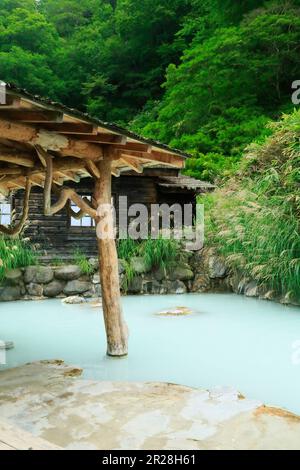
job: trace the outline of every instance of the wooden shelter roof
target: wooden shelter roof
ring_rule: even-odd
[[[171,191],[183,190],[199,192],[199,193],[209,191],[215,189],[215,185],[205,181],[198,180],[188,176],[181,175],[177,176],[167,176],[159,178],[159,187],[166,188]]]
[[[145,167],[151,167],[159,165],[163,167],[183,168],[185,159],[188,155],[180,151],[169,147],[154,140],[146,139],[116,125],[104,122],[74,109],[70,109],[63,105],[31,94],[10,84],[6,84],[6,104],[0,104],[0,193],[6,195],[15,190],[26,188],[26,181],[30,180],[31,185],[44,187],[45,179],[45,163],[42,151],[46,151],[53,158],[53,182],[61,186],[66,181],[73,181],[77,182],[83,177],[99,177],[98,162],[106,158],[112,159],[112,174],[118,176],[124,171],[133,170],[138,173],[142,173]]]

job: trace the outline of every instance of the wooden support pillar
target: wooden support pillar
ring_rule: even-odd
[[[115,239],[111,236],[102,236],[106,233],[112,234],[113,230],[113,216],[111,208],[111,170],[112,172],[111,160],[108,153],[108,158],[105,158],[98,163],[98,168],[101,176],[95,180],[94,203],[96,209],[97,206],[97,216],[96,220],[97,226],[97,239],[99,255],[99,267],[102,292],[102,297],[103,309],[107,340],[107,354],[110,356],[123,356],[128,354],[128,329],[123,317],[121,302],[119,276],[118,259]],[[98,229],[101,225],[101,231]]]

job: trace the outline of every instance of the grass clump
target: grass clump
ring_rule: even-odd
[[[119,239],[117,245],[118,253],[118,257],[123,260],[124,270],[125,268],[125,274],[123,282],[123,288],[126,293],[130,284],[136,274],[131,262],[132,258],[136,256],[142,257],[148,270],[156,269],[160,268],[166,270],[176,259],[180,258],[180,251],[181,249],[180,244],[177,240],[164,238],[161,236],[156,239],[137,240],[127,239]]]
[[[37,257],[33,247],[26,240],[18,239],[12,239],[4,237],[0,237],[0,282],[5,276],[5,272],[10,269],[14,269],[28,266],[35,265],[37,261]]]
[[[218,251],[226,257],[227,262],[233,270],[243,272],[263,286],[273,289],[279,294],[288,294],[300,299],[300,143],[300,111],[284,117],[279,123],[272,124],[272,136],[268,137],[264,143],[250,146],[245,155],[240,172],[215,193],[200,199],[206,206],[206,240],[207,244],[217,247]]]
[[[89,275],[93,273],[94,270],[85,254],[79,249],[76,249],[74,253],[74,258],[75,262],[80,268],[82,273],[85,274]]]
[[[170,264],[175,261],[179,254],[180,248],[178,241],[171,238],[167,239],[162,237],[157,238],[159,239],[148,239],[141,243],[139,251],[140,255],[143,257],[147,267],[149,270],[156,268],[167,269]]]

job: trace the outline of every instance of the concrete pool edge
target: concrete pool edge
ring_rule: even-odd
[[[62,361],[40,361],[0,372],[1,387],[0,392],[0,418],[20,427],[35,436],[65,449],[157,449],[161,450],[210,449],[300,449],[300,417],[282,409],[265,406],[261,403],[243,397],[237,392],[228,388],[216,388],[210,391],[173,384],[154,382],[104,382],[80,379],[81,369],[67,365]]]

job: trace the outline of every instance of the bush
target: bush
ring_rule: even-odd
[[[6,270],[29,266],[36,264],[36,254],[33,248],[29,244],[26,240],[16,239],[12,239],[4,237],[0,237],[0,281],[4,278]]]
[[[242,271],[263,285],[273,289],[279,294],[290,293],[300,299],[300,192],[299,188],[300,178],[300,149],[299,145],[300,125],[300,110],[284,117],[282,121],[271,125],[273,135],[265,140],[263,144],[256,144],[249,147],[243,161],[242,168],[237,176],[233,178],[222,188],[215,193],[200,199],[206,206],[206,242],[218,248],[219,252],[224,255],[233,270]]]
[[[172,262],[180,257],[180,244],[177,240],[160,237],[157,239],[137,240],[127,239],[120,239],[117,244],[118,252],[118,257],[124,260],[125,274],[123,285],[124,290],[127,291],[130,283],[136,274],[131,263],[131,258],[134,256],[139,256],[143,257],[148,270],[157,268],[166,269]]]
[[[81,250],[77,249],[76,251],[75,249],[74,256],[75,262],[80,268],[83,274],[90,274],[93,272],[93,268],[89,262],[86,256]]]

